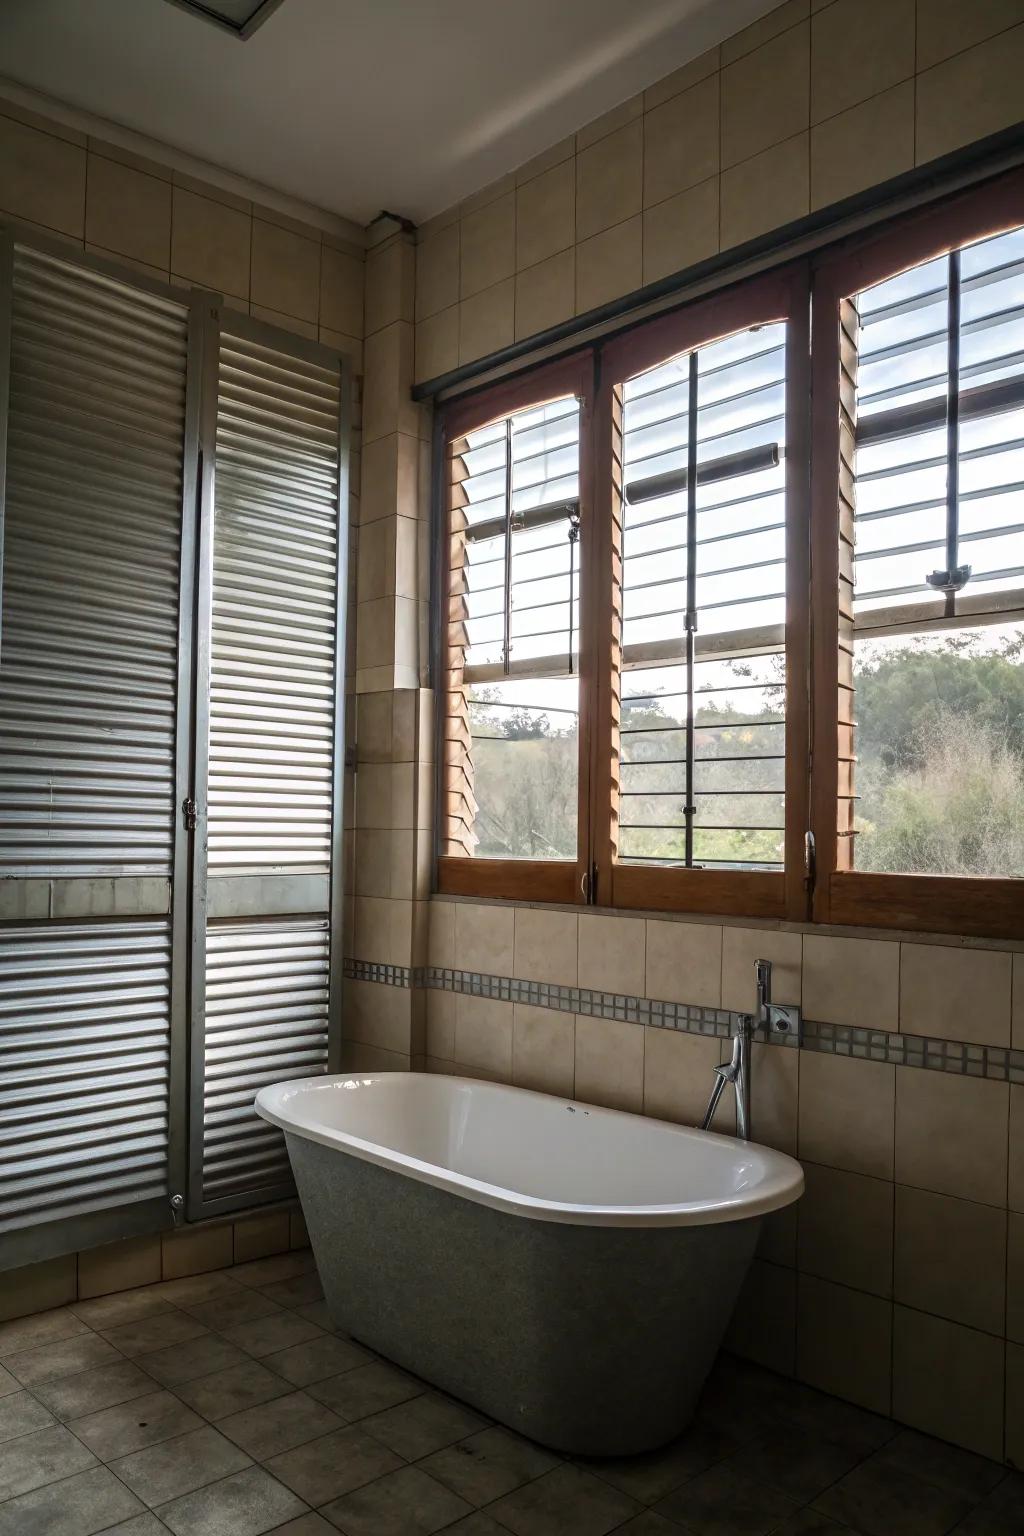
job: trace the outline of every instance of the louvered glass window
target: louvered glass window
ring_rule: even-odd
[[[785,660],[786,570],[785,485],[786,325],[777,322],[731,335],[672,359],[630,380],[623,389],[622,660],[619,753],[619,862],[744,870],[777,870],[783,865],[785,813],[786,691]]]
[[[847,662],[853,695],[854,806],[850,815],[855,867],[868,871],[957,875],[1024,875],[1024,246],[1024,227],[961,247],[877,284],[853,298],[845,319],[856,389],[853,540],[852,655]]]
[[[577,850],[577,816],[581,554],[579,486],[579,400],[568,397],[518,412],[465,435],[452,445],[449,593],[449,679],[446,752],[449,767],[446,848],[448,854],[491,858],[573,860]]]

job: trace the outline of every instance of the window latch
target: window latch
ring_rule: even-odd
[[[809,829],[805,832],[804,847],[804,885],[807,892],[812,892],[814,888],[816,875],[816,851],[814,834]]]
[[[197,829],[198,811],[196,799],[187,796],[182,802],[181,806],[184,829],[188,832],[193,832]]]

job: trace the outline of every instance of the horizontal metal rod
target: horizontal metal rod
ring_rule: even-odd
[[[884,442],[943,426],[946,422],[947,402],[945,394],[871,415],[858,420],[856,439],[858,447]],[[1009,412],[1024,404],[1024,376],[1016,379],[1006,380],[961,391],[959,411],[961,421]]]
[[[705,461],[697,466],[697,487],[735,477],[777,467],[780,461],[780,446],[774,442]],[[684,468],[628,481],[625,486],[625,497],[630,506],[687,490],[689,470]],[[676,451],[669,449],[649,457],[663,457],[665,452]]]
[[[511,511],[511,526],[513,532],[546,526],[569,518],[580,509],[578,497],[538,507]],[[463,537],[470,543],[496,537],[504,533],[506,520],[503,512],[498,516],[467,527],[463,531]]]

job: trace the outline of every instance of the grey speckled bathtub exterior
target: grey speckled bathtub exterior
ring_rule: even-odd
[[[327,1302],[336,1323],[382,1355],[522,1434],[566,1453],[594,1455],[630,1454],[658,1447],[687,1425],[725,1331],[758,1237],[760,1218],[708,1226],[621,1228],[561,1224],[509,1215],[289,1133],[288,1146]]]

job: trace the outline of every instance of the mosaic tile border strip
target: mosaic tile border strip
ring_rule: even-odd
[[[344,962],[345,977],[409,988],[425,988],[725,1039],[730,1038],[741,1015],[734,1011],[604,992],[441,967],[405,967],[349,959]],[[1024,1084],[1024,1050],[802,1020],[800,1042],[791,1036],[769,1036],[761,1029],[754,1038],[773,1045],[992,1080]]]

